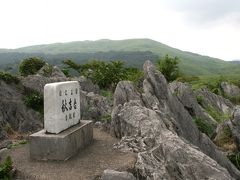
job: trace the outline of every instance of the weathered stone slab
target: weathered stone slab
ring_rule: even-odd
[[[66,160],[68,159],[78,152],[78,151],[86,146],[92,142],[93,138],[93,125],[92,121],[86,120],[81,120],[81,123],[70,128],[58,134],[49,134],[44,130],[42,130],[34,134],[30,135],[30,156],[32,159],[39,160]]]
[[[64,82],[61,82],[46,84],[44,88],[44,127],[47,133],[54,133],[56,134],[80,122],[80,96],[79,83],[76,81],[68,81]]]

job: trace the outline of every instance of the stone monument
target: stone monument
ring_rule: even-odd
[[[79,83],[76,81],[65,81],[67,82],[62,82],[46,84],[44,88],[44,129],[34,134],[30,135],[30,158],[38,160],[66,160],[75,154],[81,149],[92,142],[93,136],[93,126],[92,121],[86,120],[80,120],[80,94]]]

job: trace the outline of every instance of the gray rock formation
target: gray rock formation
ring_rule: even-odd
[[[81,90],[84,91],[88,92],[92,92],[96,94],[99,94],[100,93],[100,89],[98,85],[94,84],[93,83],[92,81],[82,76],[80,77],[71,79],[74,80],[78,81],[81,87]]]
[[[80,91],[80,103],[81,115],[81,119],[87,119],[95,121],[99,121],[102,120],[103,117],[111,114],[112,107],[111,103],[109,99],[98,94],[94,94],[93,92]]]
[[[189,113],[193,118],[198,118],[205,121],[209,124],[215,127],[217,126],[217,122],[201,107],[202,106],[198,104],[196,96],[190,86],[186,83],[178,82],[176,81],[169,84],[169,88],[172,93],[173,94],[177,96],[178,100],[182,103],[184,107]]]
[[[115,146],[120,149],[129,150],[135,152],[139,152],[136,167],[135,167],[139,177],[146,179],[227,179],[240,178],[240,173],[223,154],[216,147],[208,137],[200,132],[194,123],[191,116],[178,99],[171,92],[163,75],[157,71],[150,61],[144,63],[144,71],[143,92],[140,96],[134,89],[130,90],[134,97],[129,96],[121,98],[121,95],[130,94],[130,92],[120,92],[127,90],[118,86],[114,98],[118,99],[114,104],[114,108],[112,112],[112,116],[111,133],[117,137],[123,139]],[[120,82],[126,87],[131,86],[129,82]],[[119,101],[122,99],[126,101]]]
[[[229,100],[224,98],[221,96],[215,94],[211,92],[206,88],[201,88],[203,89],[198,90],[195,92],[197,97],[200,99],[201,99],[201,105],[206,109],[210,107],[212,107],[218,111],[225,114],[231,114],[234,107],[234,106]]]
[[[6,84],[5,82],[1,81],[0,82],[0,140],[7,138],[9,134],[13,133],[15,131],[22,133],[27,133],[35,131],[41,128],[42,127],[40,119],[40,114],[26,107],[23,101],[23,88],[20,83],[19,85],[13,84]]]
[[[64,77],[46,77],[38,74],[36,75],[30,75],[22,79],[21,82],[27,91],[28,90],[33,90],[40,93],[41,94],[43,94],[43,92],[45,84],[50,83],[56,82],[60,82],[69,80],[68,78]]]
[[[231,84],[227,82],[222,82],[221,84],[221,88],[225,95],[227,95],[229,97],[236,97],[240,96],[240,88],[238,86]]]
[[[102,177],[102,180],[136,180],[136,179],[131,173],[127,172],[121,172],[107,169],[106,171],[105,169]]]
[[[48,77],[52,77],[53,79],[53,77],[62,78],[66,78],[65,74],[58,68],[60,67],[49,65],[47,62],[37,73],[37,75]]]

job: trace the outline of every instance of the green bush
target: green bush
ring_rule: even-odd
[[[26,96],[25,94],[24,100],[24,104],[25,103],[27,107],[31,108],[41,113],[42,115],[43,113],[43,97],[40,93],[33,91],[29,92]]]
[[[179,77],[180,73],[179,68],[179,62],[180,62],[178,58],[177,57],[173,58],[172,58],[167,55],[164,58],[157,61],[157,68],[165,77],[168,82],[174,81],[175,80]]]
[[[43,66],[43,75],[46,77],[50,77],[52,74],[53,70],[53,66],[51,65],[45,65],[47,66]]]
[[[29,58],[22,60],[19,66],[19,71],[20,75],[24,76],[33,75],[31,74],[36,74],[38,70],[39,71],[45,64],[45,60],[44,62],[41,58],[34,57],[30,57],[32,58]]]
[[[111,122],[111,115],[110,114],[106,114],[102,116],[100,117],[102,118],[100,118],[102,122],[107,122],[107,123]]]
[[[13,168],[13,164],[12,160],[10,156],[9,155],[1,165],[0,163],[0,179],[6,180],[10,179],[10,173]]]
[[[0,71],[0,79],[4,81],[9,84],[10,83],[15,83],[15,84],[19,83],[20,79],[19,81],[19,78],[7,72]]]
[[[198,118],[193,118],[193,119],[197,126],[200,132],[201,131],[203,133],[204,133],[211,138],[212,134],[213,136],[214,131],[214,127],[210,124],[208,124],[205,120]]]

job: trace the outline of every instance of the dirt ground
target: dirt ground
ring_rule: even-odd
[[[113,149],[113,144],[119,140],[112,137],[108,134],[100,130],[101,129],[94,128],[94,139],[93,143],[80,152],[70,159],[66,161],[35,161],[30,159],[29,154],[29,146],[28,144],[9,150],[8,154],[12,157],[14,164],[18,171],[17,174],[17,179],[40,180],[84,180],[99,179],[99,178],[105,169],[110,169],[123,171],[132,169],[136,161],[136,154],[130,153],[124,153]]]

